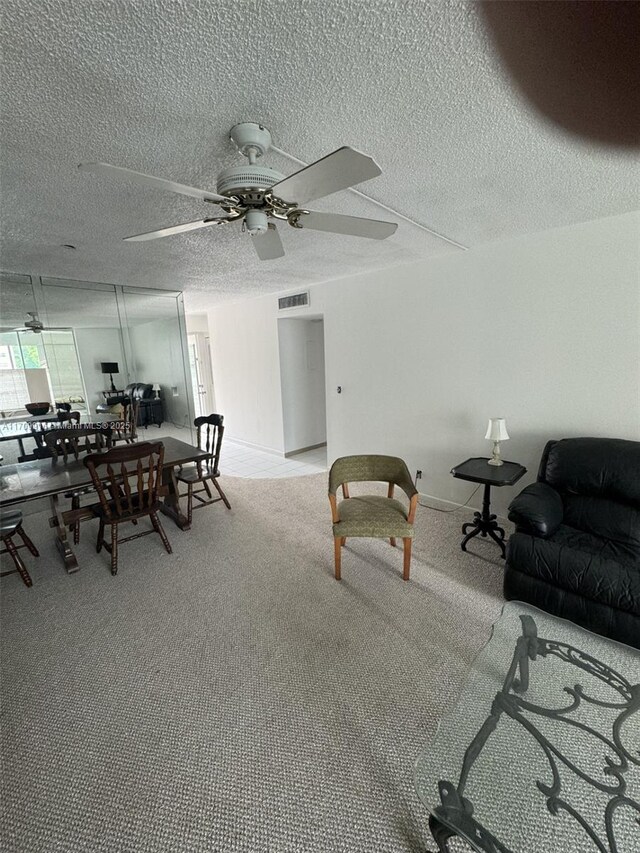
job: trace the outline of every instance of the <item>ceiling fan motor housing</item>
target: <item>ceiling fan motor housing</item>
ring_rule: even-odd
[[[260,203],[265,191],[284,178],[284,175],[265,165],[253,165],[247,164],[226,169],[219,174],[217,180],[217,192],[221,195],[237,197],[248,203]]]
[[[268,219],[265,212],[258,210],[250,210],[246,213],[245,220],[246,228],[253,237],[264,233],[268,230]]]

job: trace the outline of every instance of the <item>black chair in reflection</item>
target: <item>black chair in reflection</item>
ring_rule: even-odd
[[[219,462],[224,431],[223,420],[223,415],[217,414],[213,414],[206,416],[198,417],[193,421],[197,431],[197,446],[211,455],[205,462],[198,462],[193,466],[180,468],[176,476],[177,481],[187,484],[187,496],[188,500],[187,511],[188,520],[190,525],[194,507],[193,502],[195,498],[202,507],[222,500],[228,509],[231,509],[230,504],[217,479],[220,475],[219,468]],[[214,498],[210,488],[210,483],[214,486],[219,496]],[[203,492],[207,494],[208,500],[200,496]],[[203,487],[198,489],[194,488],[199,484]]]
[[[58,429],[62,423],[72,423],[79,424],[81,417],[80,412],[76,411],[59,411],[57,416],[40,420],[33,423],[31,429],[31,435],[35,442],[35,446],[32,453],[18,458],[18,462],[28,461],[35,459],[51,458],[52,454],[50,449],[45,442],[45,437],[50,431]]]
[[[102,428],[89,426],[71,428],[53,429],[45,433],[45,443],[48,454],[53,463],[75,461],[85,454],[104,452],[112,447],[112,432],[110,427]],[[87,486],[80,489],[71,490],[64,493],[64,497],[71,499],[71,509],[79,509],[81,496],[94,492],[93,486]],[[74,543],[78,545],[80,538],[80,522],[72,525]]]

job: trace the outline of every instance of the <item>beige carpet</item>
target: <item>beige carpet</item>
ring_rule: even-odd
[[[78,553],[82,571],[65,575],[43,513],[28,517],[28,529],[43,556],[31,562],[34,587],[27,590],[16,574],[2,579],[2,705],[3,785],[0,848],[23,853],[186,853],[190,851],[265,853],[433,850],[425,809],[414,792],[412,773],[417,755],[426,749],[446,706],[454,703],[471,661],[487,639],[501,608],[502,563],[495,544],[477,539],[470,544],[477,556],[459,551],[460,525],[473,514],[465,509],[447,516],[419,508],[411,582],[401,581],[402,553],[381,540],[350,540],[343,555],[343,582],[332,579],[332,543],[325,475],[284,480],[223,480],[233,511],[219,504],[196,512],[192,531],[183,532],[164,520],[175,554],[168,556],[155,536],[122,545],[119,576],[110,576],[107,554],[94,554],[94,523],[84,524]]]

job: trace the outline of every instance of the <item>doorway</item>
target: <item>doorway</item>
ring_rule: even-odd
[[[306,318],[278,318],[278,327],[284,442],[284,455],[286,456],[326,445],[327,434],[326,422],[325,358],[324,347],[324,325],[322,317]]]
[[[196,418],[215,412],[215,405],[209,343],[209,337],[202,332],[188,333],[188,345],[190,372],[191,377],[195,414]]]

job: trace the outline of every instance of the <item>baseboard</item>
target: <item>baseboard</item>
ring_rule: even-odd
[[[419,502],[427,504],[436,504],[432,508],[436,510],[442,509],[449,510],[456,508],[463,510],[476,511],[481,511],[481,505],[471,502],[461,507],[459,501],[453,501],[424,493],[419,492]],[[497,514],[497,518],[504,522],[508,521],[507,517]],[[428,505],[424,508],[430,508]],[[445,505],[442,507],[438,505]]]
[[[285,452],[283,457],[288,458],[295,455],[315,449],[325,447],[327,446],[326,442],[320,443],[304,447],[291,451]]]
[[[284,458],[284,452],[273,448],[250,442],[237,438],[227,433],[225,438],[228,440],[246,447],[274,455],[280,458]]]

